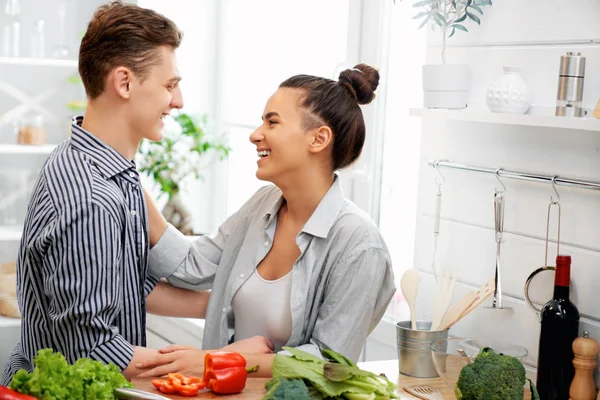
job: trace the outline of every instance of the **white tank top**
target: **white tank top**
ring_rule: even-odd
[[[276,280],[271,281],[263,279],[256,269],[247,280],[238,290],[232,300],[232,308],[235,319],[235,341],[259,335],[270,339],[275,347],[275,351],[279,351],[289,340],[292,330],[292,321],[290,303],[292,272]]]

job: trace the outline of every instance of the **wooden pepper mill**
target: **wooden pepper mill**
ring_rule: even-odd
[[[575,368],[575,374],[572,382],[570,388],[569,396],[570,400],[596,400],[596,388],[593,375],[595,369],[597,365],[596,359],[600,349],[598,342],[589,336],[589,332],[584,332],[582,337],[577,338],[572,345],[574,356],[573,364]],[[600,396],[597,398],[600,400]]]

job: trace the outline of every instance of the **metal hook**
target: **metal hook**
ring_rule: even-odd
[[[500,191],[496,188],[495,189],[496,193],[504,193],[507,191],[506,187],[502,181],[501,181],[499,173],[504,168],[498,168],[497,170],[496,168],[495,174],[496,178],[504,190]]]
[[[443,175],[439,168],[439,162],[442,160],[436,160],[433,165],[436,170],[440,176],[441,178],[441,182],[438,177],[435,179],[435,183],[439,186],[443,185],[446,181],[446,179]]]
[[[556,184],[556,180],[558,177],[558,175],[555,175],[552,179],[552,187],[556,195],[556,199],[555,201],[551,195],[551,203],[555,205],[560,203],[560,195],[557,190]]]

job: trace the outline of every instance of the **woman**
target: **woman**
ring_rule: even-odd
[[[395,290],[389,253],[376,226],[369,216],[344,197],[340,181],[335,172],[352,164],[360,156],[365,138],[365,126],[360,105],[372,102],[379,82],[378,70],[362,63],[341,73],[338,81],[306,75],[295,76],[282,83],[265,107],[262,124],[250,136],[259,157],[256,177],[274,184],[261,189],[222,225],[214,238],[202,237],[191,243],[165,221],[149,199],[151,241],[150,270],[156,276],[165,277],[175,286],[197,290],[212,290],[206,316],[203,349],[217,349],[240,340],[258,336],[268,338],[277,352],[285,345],[317,353],[320,347],[329,347],[357,361],[369,333],[380,320]],[[170,346],[153,362],[143,364],[141,368],[156,367],[141,376],[161,375],[173,371],[201,371],[204,351],[182,346]],[[249,364],[261,366],[259,373],[269,377],[274,354],[246,354]]]

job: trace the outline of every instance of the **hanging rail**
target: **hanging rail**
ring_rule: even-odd
[[[484,167],[471,166],[454,163],[444,160],[432,160],[428,162],[430,166],[440,168],[446,168],[490,174],[505,178],[545,183],[552,184],[553,180],[556,185],[595,190],[600,190],[600,182],[564,177],[557,175],[549,175],[510,170],[502,168],[497,169]]]

